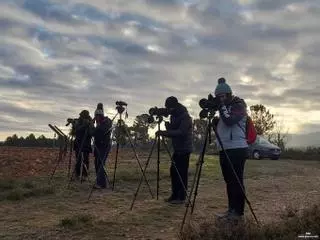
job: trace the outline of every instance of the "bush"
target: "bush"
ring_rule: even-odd
[[[300,234],[304,235],[307,231],[314,235],[315,235],[320,233],[320,205],[317,205],[305,210],[300,214],[290,208],[286,212],[282,214],[282,218],[281,222],[258,226],[250,220],[236,224],[234,223],[222,221],[206,222],[198,226],[190,225],[188,229],[182,235],[182,239],[186,240],[188,239],[196,240],[200,239],[207,240],[211,239],[220,240],[230,240],[234,239],[241,240],[253,240],[257,239],[264,240],[286,240],[297,239]]]
[[[308,147],[304,149],[290,148],[289,148],[282,152],[281,157],[282,158],[286,159],[303,160],[316,160],[320,161],[320,147]]]

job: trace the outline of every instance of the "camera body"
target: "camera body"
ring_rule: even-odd
[[[122,101],[116,101],[116,105],[119,106],[127,106],[128,104],[126,102]]]
[[[122,101],[116,101],[116,109],[120,115],[121,114],[125,111],[125,108],[128,104],[126,102]]]
[[[70,124],[74,125],[80,120],[77,118],[69,118],[68,117],[67,122],[65,126],[69,126]]]
[[[216,111],[218,111],[220,103],[219,99],[217,97],[213,97],[212,94],[209,94],[207,99],[205,98],[204,98],[199,101],[199,105],[202,109],[199,114],[200,119],[207,118],[212,115],[213,116]]]
[[[169,115],[169,110],[166,108],[162,108],[154,107],[149,109],[149,114],[152,116],[159,116],[168,117]]]
[[[168,117],[170,115],[169,110],[170,109],[164,108],[152,107],[154,108],[150,108],[149,111],[148,123],[152,123],[156,121],[155,120],[154,117],[156,117],[160,123],[163,119],[163,117]]]

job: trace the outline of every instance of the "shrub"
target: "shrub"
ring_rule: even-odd
[[[291,208],[282,214],[282,219],[280,222],[267,224],[260,227],[250,220],[236,224],[231,222],[222,221],[206,222],[197,226],[191,225],[182,234],[181,238],[185,240],[189,239],[196,240],[200,239],[205,240],[213,239],[218,240],[230,240],[234,239],[241,240],[253,240],[257,239],[264,240],[284,240],[297,239],[299,235],[309,232],[315,235],[320,233],[320,205],[316,205],[299,213]]]

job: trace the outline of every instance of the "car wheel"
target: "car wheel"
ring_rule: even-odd
[[[253,158],[258,160],[261,159],[260,152],[256,150],[253,152]]]

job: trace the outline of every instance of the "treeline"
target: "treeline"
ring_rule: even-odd
[[[288,139],[288,132],[282,124],[281,122],[276,122],[272,113],[263,105],[259,104],[257,105],[250,106],[250,115],[255,125],[258,134],[266,137],[271,142],[278,146],[285,152]],[[129,133],[134,145],[141,147],[149,147],[154,138],[149,135],[149,129],[154,131],[158,124],[154,123],[150,123],[148,120],[149,114],[142,114],[135,117],[134,123],[130,126],[126,125],[126,129],[122,127],[115,127],[112,134],[113,143],[117,142],[122,146],[131,146],[127,134]],[[19,137],[15,134],[7,138],[3,144],[7,146],[47,147],[58,147],[60,142],[55,139],[49,139],[42,135],[37,138],[32,133],[25,138]],[[199,152],[201,150],[205,136],[205,132],[207,125],[207,120],[201,119],[193,119],[193,143],[195,152]],[[215,137],[212,133],[212,144],[215,144]],[[208,148],[211,152],[214,147],[213,147]]]
[[[136,117],[134,122],[132,126],[125,125],[127,132],[122,125],[122,127],[115,127],[112,133],[113,144],[119,143],[122,147],[130,147],[130,142],[127,133],[128,132],[133,143],[137,147],[143,148],[147,148],[151,147],[154,137],[149,135],[149,130],[156,128],[156,124],[148,122],[145,115],[140,115]],[[34,134],[32,133],[25,137],[19,136],[15,134],[6,138],[6,140],[1,144],[4,146],[31,147],[59,147],[64,139],[47,138],[43,135],[36,138]],[[207,124],[206,120],[195,119],[193,122],[193,143],[195,152],[199,152],[201,149],[204,141],[204,137]],[[212,134],[212,143],[215,138]],[[168,144],[170,147],[170,140]]]
[[[6,140],[1,144],[4,146],[8,146],[27,147],[49,147],[53,148],[58,147],[60,146],[60,142],[64,140],[59,138],[55,139],[47,138],[43,135],[40,135],[37,139],[33,133],[32,133],[25,137],[25,138],[21,136],[20,137],[16,134],[13,135],[6,138]]]

